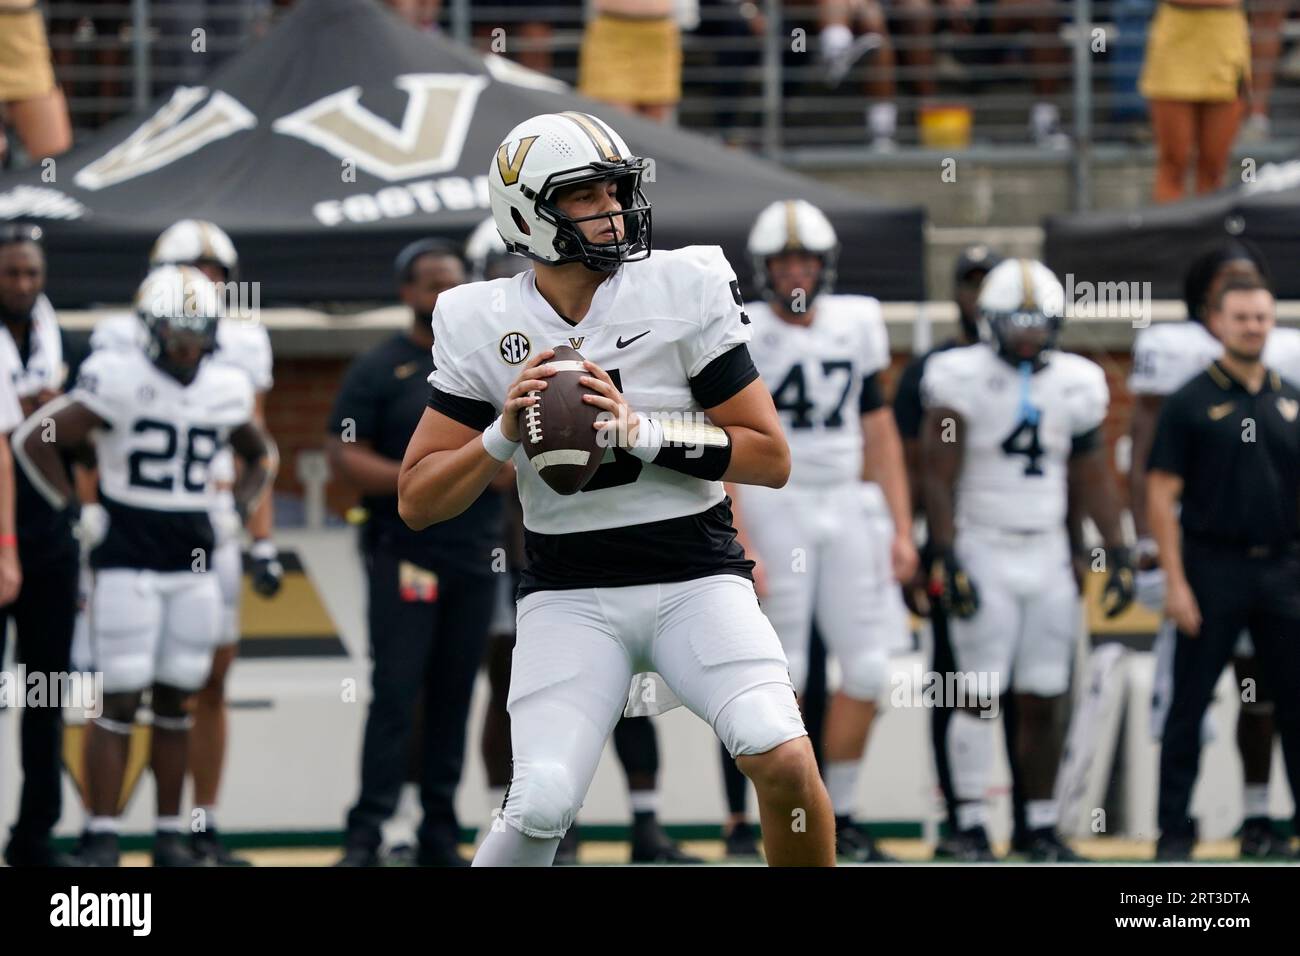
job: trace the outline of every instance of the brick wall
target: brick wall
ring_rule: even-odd
[[[345,359],[302,358],[298,359],[277,359],[275,366],[275,386],[267,401],[268,424],[280,448],[281,467],[276,486],[278,492],[301,497],[302,487],[297,478],[296,457],[300,451],[322,449],[326,425],[338,387],[349,361]],[[1128,431],[1132,399],[1126,387],[1131,357],[1128,352],[1088,354],[1105,368],[1111,393],[1111,405],[1105,428],[1106,439],[1113,450],[1114,442]],[[327,500],[332,513],[341,514],[357,500],[356,492],[341,481],[335,480],[328,485]],[[886,394],[891,395],[897,378],[910,356],[896,354],[886,378]]]

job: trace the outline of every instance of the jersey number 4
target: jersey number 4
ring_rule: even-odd
[[[164,465],[175,460],[179,444],[177,428],[172,424],[161,420],[139,419],[132,428],[134,434],[161,434],[163,447],[159,450],[139,449],[131,453],[128,459],[130,485],[137,487],[166,491],[174,490],[175,477],[171,468]],[[207,468],[217,451],[218,433],[213,428],[190,427],[186,435],[184,455],[182,462],[182,482],[186,491],[197,493],[204,491],[207,486]],[[197,465],[199,481],[194,480]]]
[[[1044,473],[1041,466],[1041,461],[1044,451],[1040,441],[1038,421],[1031,422],[1027,419],[1022,419],[1002,443],[1001,448],[1008,455],[1022,455],[1026,457],[1024,476],[1042,476]]]
[[[810,413],[814,407],[814,402],[808,399],[803,364],[794,365],[773,393],[774,404],[778,412],[791,412],[791,428],[804,429],[813,427],[814,421]],[[844,373],[843,387],[834,407],[821,424],[828,428],[838,428],[844,425],[842,410],[852,386],[852,363],[846,360],[822,361],[821,369],[824,376],[828,378],[837,373]]]
[[[613,457],[601,464],[582,490],[585,492],[605,489],[635,483],[643,467],[643,461],[621,448],[609,449]],[[619,369],[606,369],[616,388],[623,391]]]

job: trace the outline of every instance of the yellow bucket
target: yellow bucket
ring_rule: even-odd
[[[921,144],[929,148],[964,148],[970,146],[972,123],[972,110],[967,106],[947,104],[926,106],[921,108],[919,116],[919,132]]]

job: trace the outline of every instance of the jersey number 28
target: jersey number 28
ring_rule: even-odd
[[[165,466],[175,459],[179,444],[177,428],[170,422],[151,419],[139,419],[131,429],[134,434],[161,434],[163,447],[159,450],[136,449],[128,458],[130,485],[137,487],[166,491],[174,490],[175,477],[171,468]],[[184,456],[181,462],[182,483],[186,491],[197,493],[204,491],[207,486],[208,467],[218,448],[218,434],[215,429],[192,426],[186,434]]]

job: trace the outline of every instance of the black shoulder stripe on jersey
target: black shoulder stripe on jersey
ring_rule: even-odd
[[[695,376],[690,379],[692,395],[701,407],[707,409],[722,404],[760,377],[745,343],[740,343],[713,360]]]
[[[859,402],[859,414],[867,414],[883,407],[885,403],[879,381],[879,374],[874,372],[864,377]]]
[[[466,398],[448,393],[435,387],[431,387],[430,395],[427,403],[429,407],[477,431],[483,431],[496,419],[497,413],[494,407],[488,402]]]
[[[1100,425],[1093,429],[1073,437],[1070,455],[1073,457],[1091,452],[1102,445],[1102,429]]]

